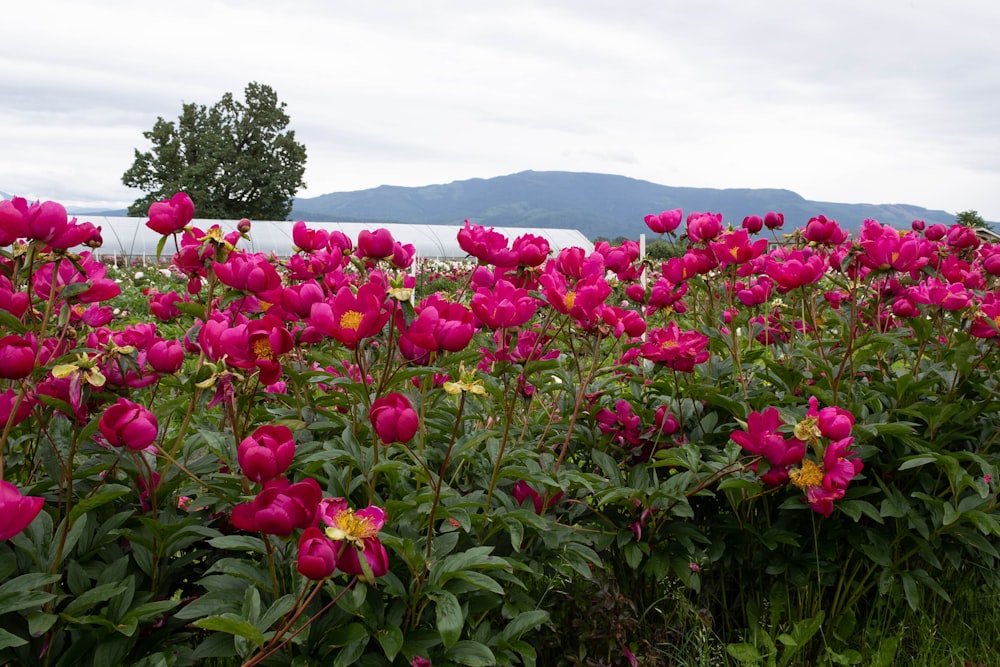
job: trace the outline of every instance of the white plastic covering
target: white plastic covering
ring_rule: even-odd
[[[388,229],[396,241],[414,244],[417,256],[422,258],[463,259],[467,254],[458,246],[457,235],[461,226],[392,223],[304,222],[308,228],[342,232],[355,241],[362,230]],[[96,253],[102,257],[154,257],[161,235],[144,226],[147,218],[121,217],[81,216],[78,220],[91,222],[102,229],[103,245]],[[251,221],[250,242],[243,241],[237,246],[252,252],[273,253],[280,257],[286,257],[293,253],[292,229],[293,221]],[[580,231],[568,229],[537,229],[506,227],[499,227],[494,230],[504,235],[511,243],[518,237],[528,233],[545,238],[549,243],[553,254],[566,247],[577,246],[591,252],[594,246]],[[194,219],[191,225],[205,231],[216,223],[226,232],[236,230],[237,220]],[[174,251],[172,241],[168,240],[162,254],[169,257]]]

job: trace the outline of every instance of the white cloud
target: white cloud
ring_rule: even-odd
[[[0,135],[0,188],[50,198],[126,203],[137,195],[119,182],[157,116],[175,119],[184,101],[212,105],[226,90],[238,95],[249,80],[274,86],[308,152],[305,196],[388,184],[422,185],[531,169],[557,169],[617,173],[670,185],[718,187],[781,187],[823,201],[903,202],[955,211],[976,207],[987,219],[1000,220],[1000,88],[1000,47],[991,31],[1000,23],[1000,5],[964,0],[943,4],[929,0],[803,2],[799,0],[620,2],[593,0],[477,4],[457,1],[352,3],[189,0],[165,4],[55,0],[7,8],[8,31],[0,48]]]

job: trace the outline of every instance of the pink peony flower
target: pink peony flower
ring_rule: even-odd
[[[296,448],[291,429],[282,425],[261,425],[240,443],[237,450],[238,462],[245,476],[252,481],[262,483],[284,474],[292,462]]]
[[[299,250],[307,253],[311,253],[327,249],[330,234],[327,231],[307,228],[304,221],[299,220],[294,223],[292,227],[292,238],[294,246]]]
[[[321,580],[332,575],[337,567],[337,547],[320,529],[314,526],[310,526],[304,530],[299,540],[296,568],[299,573],[312,580]]]
[[[158,433],[158,423],[155,415],[145,407],[124,398],[119,398],[117,402],[106,409],[100,418],[98,425],[100,431],[110,446],[123,447],[136,451],[146,449],[156,440]]]
[[[33,335],[27,334],[26,336],[10,335],[0,338],[0,378],[7,379],[19,379],[28,377],[35,368],[36,354],[35,340]]]
[[[44,502],[42,497],[22,496],[20,490],[12,483],[5,481],[0,481],[0,541],[8,540],[22,531],[31,523],[41,510]]]
[[[746,216],[742,223],[742,228],[751,234],[755,234],[761,231],[764,225],[764,220],[759,216],[754,215],[750,216]]]
[[[328,538],[340,544],[337,556],[337,567],[347,574],[355,575],[363,579],[368,579],[368,575],[376,577],[383,576],[388,570],[388,553],[377,536],[385,522],[386,514],[384,509],[371,505],[364,509],[355,511],[347,506],[347,501],[342,498],[327,498],[322,501],[318,512],[321,522],[326,525],[325,533]]]
[[[764,219],[764,225],[767,229],[772,230],[781,228],[784,223],[784,216],[782,213],[770,211],[766,213]]]
[[[493,329],[520,327],[533,317],[538,307],[537,301],[532,297],[527,289],[518,288],[508,281],[500,279],[490,288],[483,287],[477,290],[470,303],[470,310],[482,324],[488,328]]]
[[[410,441],[414,436],[419,428],[419,417],[409,401],[404,395],[394,392],[373,401],[369,414],[371,424],[382,443],[386,445],[396,442],[405,443]]]
[[[156,232],[165,235],[175,233],[184,229],[193,219],[195,209],[192,201],[186,193],[178,192],[169,200],[155,202],[149,208],[146,226]]]
[[[252,501],[235,506],[230,515],[231,522],[237,529],[287,537],[296,529],[304,529],[314,524],[322,495],[322,491],[318,483],[312,478],[307,478],[301,482],[289,485],[283,477],[267,482],[264,488]]]
[[[333,298],[322,302],[313,304],[310,311],[309,322],[320,332],[337,340],[350,349],[355,349],[361,340],[377,335],[389,320],[390,315],[386,308],[387,293],[382,285],[375,281],[362,284],[355,293],[349,285],[339,288]]]
[[[670,368],[684,372],[692,372],[695,365],[708,360],[710,354],[707,348],[709,342],[707,337],[696,331],[681,331],[676,322],[672,321],[664,328],[654,328],[649,331],[646,342],[641,345],[640,350],[641,356],[654,362],[661,363]]]
[[[671,233],[677,229],[681,222],[683,217],[682,209],[679,208],[662,212],[658,214],[650,214],[645,216],[644,221],[647,226],[652,232],[660,234]]]
[[[707,242],[716,238],[722,232],[722,213],[716,214],[695,212],[690,214],[687,219],[687,233],[690,240],[694,242]]]

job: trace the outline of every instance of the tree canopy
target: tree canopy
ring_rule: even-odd
[[[972,228],[979,229],[988,228],[986,221],[982,218],[976,210],[971,209],[958,213],[956,216],[956,223]]]
[[[290,212],[294,195],[302,187],[306,156],[305,146],[295,141],[295,132],[287,129],[289,118],[271,86],[250,82],[245,89],[245,101],[236,100],[228,91],[214,106],[183,104],[181,114],[176,122],[159,117],[151,130],[142,135],[153,144],[150,151],[141,152],[136,148],[134,164],[121,176],[123,184],[146,192],[128,208],[129,215],[144,216],[152,202],[169,198],[178,191],[186,191],[196,203],[198,217],[233,219],[243,218],[285,220]]]

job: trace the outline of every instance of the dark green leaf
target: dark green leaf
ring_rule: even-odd
[[[501,636],[504,640],[509,641],[518,639],[526,632],[534,629],[542,625],[549,618],[549,613],[542,610],[529,610],[520,613],[509,622],[502,631]]]
[[[376,631],[376,638],[383,650],[387,659],[393,661],[402,647],[404,642],[404,636],[400,628],[394,625],[390,625]]]
[[[0,649],[4,649],[10,647],[15,647],[22,646],[28,643],[26,640],[4,629],[0,629]]]
[[[242,535],[225,535],[209,539],[208,543],[212,546],[219,549],[241,551],[246,551],[262,553],[266,553],[266,548],[262,539],[256,536]]]
[[[440,634],[443,645],[447,648],[454,646],[459,639],[464,625],[464,617],[462,609],[456,597],[448,591],[441,591],[431,597],[435,600],[436,626]]]
[[[128,587],[124,584],[104,584],[93,588],[85,592],[77,597],[65,608],[64,613],[74,616],[89,610],[99,603],[107,600],[122,593]]]
[[[465,665],[471,667],[489,667],[497,664],[495,656],[488,647],[478,642],[468,640],[464,640],[457,643],[447,651],[446,657],[460,665]]]
[[[263,634],[250,623],[236,614],[227,613],[221,615],[202,618],[194,622],[193,625],[203,629],[221,632],[245,638],[259,647],[263,646],[264,640]]]

